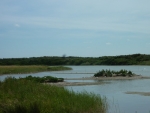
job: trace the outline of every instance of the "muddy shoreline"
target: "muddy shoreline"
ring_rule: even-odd
[[[58,82],[58,83],[44,83],[44,84],[48,84],[48,85],[55,85],[55,86],[60,86],[63,87],[63,86],[85,86],[85,85],[99,85],[99,84],[103,84],[107,82],[66,82],[64,81],[64,82]],[[108,82],[107,83],[108,83]]]
[[[93,85],[104,84],[109,83],[109,80],[129,80],[144,79],[150,79],[150,77],[140,76],[134,76],[132,77],[90,77],[76,78],[66,78],[65,77],[64,82],[52,83],[44,83],[46,84],[60,86],[76,86],[89,85]],[[67,82],[66,80],[95,80],[95,81],[95,82]],[[97,81],[98,81],[100,82],[96,82]]]
[[[143,96],[150,96],[150,92],[139,92],[129,91],[124,93],[129,94],[137,94]]]
[[[122,76],[116,77],[90,77],[76,78],[65,78],[65,80],[128,80],[141,79],[150,79],[150,77],[143,76],[137,75],[136,76],[130,77],[126,76],[128,77],[120,77]]]

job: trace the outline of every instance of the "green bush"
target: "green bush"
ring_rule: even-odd
[[[34,77],[30,75],[24,78],[20,78],[23,79],[30,80],[36,82],[42,83],[47,82],[63,82],[65,80],[62,78],[58,78],[50,76],[38,77]]]
[[[106,77],[119,76],[124,76],[122,77],[129,76],[129,77],[133,76],[133,73],[130,71],[125,70],[121,69],[123,70],[117,71],[103,70],[100,71],[94,74],[94,77]]]

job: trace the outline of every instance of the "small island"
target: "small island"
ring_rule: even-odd
[[[98,72],[95,74],[94,73],[94,77],[129,77],[138,76],[132,72],[127,70],[123,70],[123,69],[119,71],[116,71],[112,70],[114,71],[109,70],[105,69],[107,70],[102,70]]]
[[[138,75],[134,73],[131,71],[130,71],[123,69],[119,71],[109,70],[106,69],[105,71],[104,69],[100,71],[94,74],[94,75],[90,77],[74,78],[65,78],[63,82],[51,83],[53,82],[49,83],[47,83],[51,85],[62,86],[75,86],[90,85],[98,85],[106,83],[108,83],[108,80],[129,80],[144,79],[150,79],[150,77]],[[100,82],[66,82],[66,80],[89,80],[102,81]]]
[[[127,70],[123,70],[123,69],[119,71],[104,70],[102,70],[94,74],[94,76],[93,76],[89,79],[98,80],[128,80],[143,79],[150,79],[150,77],[146,76],[138,75],[133,73],[133,72]]]

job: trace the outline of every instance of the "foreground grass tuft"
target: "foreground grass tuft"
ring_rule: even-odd
[[[107,107],[106,103],[106,99],[103,99],[99,96],[92,93],[90,93],[90,94],[86,92],[76,93],[72,91],[69,91],[62,87],[58,87],[49,85],[45,85],[35,82],[23,79],[8,78],[1,82],[0,83],[0,113],[106,113]]]

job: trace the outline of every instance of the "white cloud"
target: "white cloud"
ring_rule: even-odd
[[[20,27],[20,25],[19,24],[15,24],[15,27]]]
[[[25,5],[18,2],[19,5],[15,6],[15,4],[11,5],[10,4],[9,10],[5,12],[1,11],[0,12],[0,16],[3,18],[0,18],[0,22],[5,23],[18,23],[20,24],[15,24],[16,27],[20,27],[20,25],[26,24],[28,26],[35,26],[52,28],[61,29],[85,29],[99,31],[118,32],[116,33],[122,32],[129,33],[127,32],[136,33],[144,33],[150,35],[149,30],[150,32],[150,20],[149,22],[150,14],[149,1],[147,0],[142,1],[138,0],[129,1],[131,0],[121,1],[116,0],[112,1],[111,0],[105,1],[101,1],[95,0],[91,1],[83,0],[82,1],[78,0],[74,1],[66,0],[60,2],[54,0],[48,1],[49,0],[44,0],[44,2],[39,1],[35,2],[33,10],[30,12],[26,12],[29,10],[23,10],[26,9],[32,9],[32,6],[28,0],[24,3],[28,3]],[[24,8],[20,7],[19,8],[16,6],[20,6],[21,4]],[[14,8],[15,7],[15,11],[10,11],[14,9]],[[50,4],[53,7],[49,7]],[[6,9],[8,8],[2,7]],[[8,7],[6,4],[5,5]]]
[[[127,41],[130,41],[130,39],[127,39]]]
[[[106,45],[111,45],[111,43],[109,42],[107,42]]]
[[[91,44],[93,42],[86,41],[82,43],[88,44]]]
[[[150,27],[150,21],[144,22],[145,21],[136,24],[132,23],[115,22],[115,19],[118,17],[114,18],[115,17],[109,18],[92,18],[90,17],[86,19],[82,18],[83,19],[69,19],[65,18],[49,17],[25,17],[6,16],[3,21],[6,21],[12,23],[16,22],[16,20],[20,22],[19,23],[28,25],[33,26],[37,26],[53,28],[64,29],[80,29],[97,30],[109,31],[122,32],[128,32],[141,33],[145,33],[149,34]],[[16,27],[20,27],[20,25],[19,24],[15,24]]]

